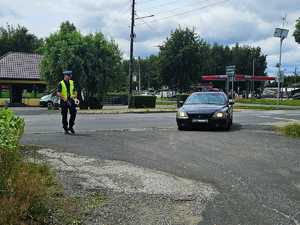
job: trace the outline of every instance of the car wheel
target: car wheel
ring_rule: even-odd
[[[185,124],[179,123],[176,125],[178,126],[178,130],[182,131],[187,130],[187,126]]]
[[[47,104],[48,109],[52,109],[54,105],[52,101],[48,101]]]
[[[229,131],[231,127],[232,124],[232,120],[228,120],[225,125],[224,128],[224,130]]]

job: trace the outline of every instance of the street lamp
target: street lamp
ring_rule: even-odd
[[[277,99],[277,103],[279,106],[280,94],[280,90],[281,90],[280,86],[281,80],[283,76],[282,69],[281,70],[282,62],[282,49],[283,41],[286,37],[287,38],[289,31],[288,29],[278,28],[276,28],[274,33],[274,37],[280,38],[280,52],[278,68],[278,90]]]

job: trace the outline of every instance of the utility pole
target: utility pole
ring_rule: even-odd
[[[138,73],[139,79],[138,77],[139,81],[139,82],[138,86],[139,85],[138,89],[140,94],[141,88],[141,70],[140,61],[140,57],[138,57]]]
[[[133,57],[134,49],[134,40],[136,36],[134,29],[135,25],[135,20],[143,19],[151,17],[154,17],[154,15],[140,17],[136,18],[136,12],[135,10],[136,0],[132,0],[132,6],[131,19],[131,23],[130,42],[130,54],[129,73],[129,78],[128,103],[130,107],[130,105],[132,94],[132,82],[134,66],[134,55]]]
[[[252,73],[252,90],[251,93],[252,91],[251,96],[253,98],[255,90],[255,80],[254,82],[255,74],[255,59],[253,55],[253,62],[252,66],[253,64]]]
[[[294,76],[295,78],[295,83],[294,86],[295,84],[294,91],[296,89],[297,79],[297,67],[295,66]]]
[[[135,35],[134,29],[135,23],[135,0],[132,0],[132,6],[131,23],[130,41],[130,55],[129,72],[129,82],[128,99],[128,103],[130,106],[130,103],[132,95],[132,81],[134,66],[133,51]]]

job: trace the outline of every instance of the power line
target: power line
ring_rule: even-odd
[[[190,3],[188,2],[184,2],[189,4],[184,4],[180,7],[174,8],[168,11],[167,10],[167,14],[169,12],[173,12],[178,10],[182,10],[183,8],[183,7],[187,6],[191,6],[192,5],[198,3],[209,1],[211,0],[199,0],[201,1],[193,2],[191,5],[191,1]],[[172,2],[168,2],[157,6],[158,7],[150,8],[151,9],[147,8],[147,12],[149,12],[153,10],[154,10],[155,13],[155,9],[161,9],[162,5],[163,6],[171,5],[171,3],[177,2],[179,1],[170,1]],[[157,15],[165,13],[166,11],[164,12],[160,12],[154,14]]]
[[[165,12],[161,12],[155,13],[155,16],[167,13],[177,13],[179,10],[179,14],[181,12],[183,8],[182,7],[179,7],[175,8],[171,10]],[[210,0],[203,0],[200,2],[208,1],[212,1]],[[188,6],[190,6],[189,4]],[[189,8],[190,10],[190,7]]]
[[[159,18],[148,22],[149,23],[155,23],[155,22],[167,19],[174,17],[180,16],[192,13],[196,11],[197,11],[207,8],[224,3],[228,1],[231,1],[229,0],[224,0],[220,1],[210,4],[200,7],[195,8],[191,10],[183,11],[185,12],[178,13],[164,17]]]
[[[149,26],[151,25],[147,23],[144,18],[140,17],[141,20],[143,24],[146,24],[144,25],[148,26],[148,28],[152,31],[155,29],[151,26]],[[137,13],[136,16],[138,16]]]
[[[143,4],[141,5],[146,4],[152,3],[159,0],[145,0],[139,3],[136,4]]]

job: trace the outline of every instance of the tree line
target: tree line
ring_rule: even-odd
[[[45,39],[41,39],[29,32],[27,28],[19,25],[15,27],[8,25],[5,27],[0,27],[0,57],[9,51],[28,52],[43,54],[43,60],[40,68],[42,76],[48,83],[49,87],[53,88],[61,78],[62,71],[66,69],[70,69],[74,71],[74,79],[79,82],[84,90],[87,97],[91,96],[101,98],[104,93],[114,91],[126,91],[128,86],[128,60],[122,58],[122,54],[117,44],[114,40],[109,40],[100,32],[84,35],[71,23],[67,21],[61,24],[58,31],[52,34]],[[247,74],[252,75],[253,71],[257,75],[264,75],[267,67],[266,56],[262,52],[260,47],[240,46],[238,43],[233,46],[229,46],[209,43],[204,40],[192,29],[187,28],[183,29],[179,27],[170,34],[159,48],[159,53],[151,56],[135,60],[135,76],[140,72],[142,89],[159,89],[163,86],[166,86],[173,90],[182,91],[189,89],[191,85],[201,82],[201,77],[206,74],[225,74],[225,68],[229,65],[235,65],[237,74]],[[300,43],[300,18],[296,25],[296,29],[294,33],[295,40]],[[241,83],[239,88],[246,89],[245,83]],[[215,82],[214,85],[219,86],[224,85],[219,82]]]

